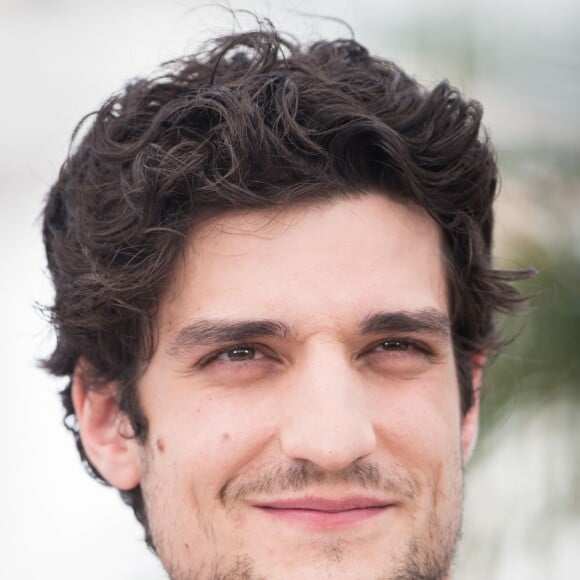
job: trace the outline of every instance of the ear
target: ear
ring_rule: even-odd
[[[121,490],[130,490],[140,483],[140,447],[138,442],[132,437],[133,433],[127,416],[119,410],[116,397],[117,393],[117,384],[113,382],[96,386],[91,384],[86,362],[81,360],[75,369],[72,384],[72,398],[78,424],[80,437],[87,456],[91,463],[109,484]]]
[[[461,444],[463,463],[467,463],[473,453],[477,441],[479,425],[481,390],[483,373],[483,369],[485,361],[485,356],[482,352],[473,357],[471,366],[472,370],[473,400],[473,404],[462,419],[461,428]]]

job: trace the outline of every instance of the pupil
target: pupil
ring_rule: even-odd
[[[250,348],[236,348],[228,351],[228,355],[229,359],[234,361],[247,360],[253,358],[254,353],[254,349]]]
[[[385,349],[408,350],[408,344],[398,341],[388,341],[382,344]]]

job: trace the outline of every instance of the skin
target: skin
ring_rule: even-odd
[[[225,214],[204,223],[191,234],[191,243],[158,310],[158,345],[137,387],[141,403],[150,425],[145,446],[131,438],[127,420],[116,407],[114,383],[99,392],[86,389],[80,371],[74,376],[73,393],[83,443],[92,462],[112,485],[125,490],[141,484],[157,553],[172,579],[280,579],[448,580],[461,521],[463,468],[476,440],[478,403],[462,418],[451,338],[444,322],[449,313],[439,228],[423,211],[372,193],[319,206]],[[276,336],[268,335],[272,328],[259,328],[239,341],[231,322],[275,320]],[[336,500],[333,510],[280,508],[280,501]],[[379,504],[370,509],[349,509],[348,503],[364,498]],[[479,366],[474,360],[474,383],[479,384]]]

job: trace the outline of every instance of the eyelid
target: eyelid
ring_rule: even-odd
[[[397,342],[408,345],[423,355],[431,357],[435,356],[435,350],[426,342],[415,337],[403,336],[391,336],[389,337],[384,337],[365,348],[360,354],[361,355],[368,354],[374,351],[378,347],[385,343],[392,342]],[[406,352],[405,350],[400,352]]]
[[[414,337],[407,336],[395,335],[396,336],[383,337],[366,347],[357,354],[357,358],[371,353],[382,344],[388,342],[398,342],[407,344],[424,356],[431,358],[435,358],[437,354],[436,350],[425,341]],[[251,348],[274,360],[280,360],[280,358],[273,349],[262,343],[256,342],[239,342],[226,345],[203,356],[195,365],[200,368],[204,368],[222,355],[237,348]],[[400,351],[403,353],[407,351]]]
[[[271,358],[276,358],[274,351],[262,343],[244,342],[235,343],[225,346],[202,357],[195,365],[203,369],[205,367],[214,361],[220,356],[232,350],[244,348],[251,348],[255,350],[266,357],[267,355]]]

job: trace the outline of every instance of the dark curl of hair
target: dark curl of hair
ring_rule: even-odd
[[[136,384],[154,348],[157,303],[192,227],[209,216],[230,210],[282,207],[372,191],[423,207],[441,228],[446,258],[452,329],[463,413],[474,403],[471,368],[473,354],[494,350],[499,343],[494,314],[512,311],[523,298],[510,283],[527,273],[495,270],[491,263],[493,204],[497,185],[497,170],[493,152],[480,126],[482,108],[444,81],[428,91],[391,62],[370,56],[365,48],[353,40],[323,41],[304,47],[270,28],[218,38],[197,54],[164,64],[159,77],[134,80],[102,106],[84,138],[65,162],[47,200],[43,229],[48,262],[56,290],[55,303],[50,312],[57,334],[57,347],[44,364],[54,375],[71,377],[81,357],[90,369],[92,388],[115,380],[119,407],[128,417],[138,440],[147,440],[147,421],[139,406]],[[65,424],[74,432],[80,454],[93,476],[103,480],[86,456],[78,434],[69,384],[61,394],[66,410]],[[121,493],[145,528],[148,544],[152,545],[140,486]]]

